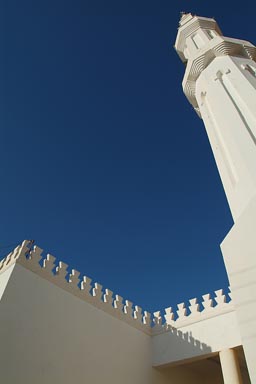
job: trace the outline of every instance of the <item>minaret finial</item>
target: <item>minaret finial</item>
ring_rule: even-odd
[[[180,13],[180,20],[179,24],[180,26],[183,25],[193,18],[193,15],[190,13],[188,13],[183,11],[181,12]]]

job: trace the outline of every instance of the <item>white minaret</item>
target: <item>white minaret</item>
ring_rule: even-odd
[[[184,78],[182,83],[184,92],[189,101],[204,122],[210,143],[234,220],[234,225],[221,245],[222,251],[230,282],[235,304],[248,367],[252,383],[256,383],[256,47],[247,41],[224,37],[214,19],[193,16],[189,13],[182,15],[175,45],[178,54],[186,67]]]

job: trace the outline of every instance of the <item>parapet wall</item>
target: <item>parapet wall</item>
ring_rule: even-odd
[[[26,249],[21,247],[6,258],[2,265],[0,276],[0,289],[4,290],[0,303],[0,334],[1,344],[0,353],[1,381],[5,384],[48,384],[91,383],[132,384],[136,383],[148,384],[150,380],[152,361],[152,348],[151,337],[145,331],[141,331],[135,319],[113,307],[109,309],[108,304],[92,293],[86,293],[86,282],[83,290],[76,284],[75,280],[71,281],[70,275],[75,276],[72,271],[66,275],[64,263],[59,264],[51,270],[49,257],[42,258],[38,264],[40,252],[38,248]],[[99,287],[92,284],[96,294]]]
[[[211,318],[226,313],[234,311],[234,307],[230,292],[226,296],[222,289],[215,291],[215,295],[213,299],[209,293],[202,296],[203,300],[201,301],[195,298],[191,299],[188,306],[184,303],[177,304],[177,311],[170,307],[166,308],[164,313],[157,311],[152,315],[147,311],[142,311],[141,307],[134,305],[130,300],[125,300],[120,295],[114,294],[109,288],[103,289],[102,285],[97,282],[93,283],[89,277],[81,275],[77,270],[72,269],[68,273],[68,265],[60,261],[56,263],[56,258],[48,253],[45,258],[42,256],[43,250],[29,241],[25,240],[22,244],[18,246],[0,262],[0,274],[16,262],[45,279],[85,301],[113,316],[123,321],[147,334],[158,334],[168,331],[172,328],[181,328],[190,324]]]
[[[173,328],[181,328],[191,324],[205,320],[230,312],[235,311],[234,305],[232,299],[232,295],[229,290],[228,295],[224,294],[223,288],[215,291],[215,295],[213,298],[210,294],[206,294],[202,296],[203,300],[199,300],[195,298],[189,300],[189,305],[187,306],[184,302],[177,305],[177,310],[175,310],[171,307],[166,308],[164,314],[159,311],[154,312],[153,316],[154,328],[154,334],[155,334],[167,331]]]
[[[61,288],[65,290],[109,314],[125,322],[147,334],[151,334],[151,327],[152,317],[150,313],[142,310],[139,306],[135,305],[129,300],[125,300],[119,294],[114,294],[109,288],[103,289],[102,285],[97,282],[92,284],[92,280],[86,276],[80,277],[80,272],[74,269],[68,272],[68,265],[61,261],[56,262],[56,258],[49,254],[44,259],[42,255],[43,250],[29,241],[25,241],[18,246],[0,262],[0,274],[15,263],[19,264]]]

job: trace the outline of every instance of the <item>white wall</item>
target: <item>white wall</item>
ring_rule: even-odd
[[[6,384],[35,384],[81,383],[85,382],[110,384],[185,384],[202,383],[201,374],[206,364],[200,362],[196,372],[190,368],[191,359],[204,359],[222,348],[233,347],[241,344],[232,302],[226,303],[222,290],[216,292],[216,306],[212,307],[212,300],[209,295],[204,295],[203,305],[205,309],[201,312],[197,310],[196,299],[190,300],[190,316],[181,316],[185,309],[179,309],[179,317],[174,323],[179,327],[168,332],[159,324],[152,330],[149,325],[141,322],[140,318],[133,317],[131,308],[127,301],[124,311],[131,310],[125,314],[120,304],[115,308],[111,305],[110,294],[106,303],[101,300],[100,285],[94,285],[98,292],[94,297],[88,293],[89,281],[80,290],[78,273],[73,270],[67,281],[65,277],[67,272],[65,263],[57,264],[58,275],[52,273],[53,264],[50,256],[39,264],[41,251],[38,247],[26,257],[26,242],[0,262],[0,293],[2,297],[0,304],[0,359],[1,381]],[[172,315],[168,307],[165,318],[172,323]],[[213,377],[212,372],[206,371],[207,383],[211,384],[209,377]],[[160,371],[152,368],[152,349],[153,349],[153,366],[161,367]],[[180,365],[166,368],[165,364]],[[136,312],[140,313],[138,306]]]
[[[196,96],[197,100],[216,162],[234,220],[236,221],[254,195],[256,190],[256,159],[255,140],[256,130],[255,126],[256,112],[256,79],[251,75],[247,78],[249,72],[241,68],[247,65],[256,65],[254,61],[244,58],[224,56],[213,59],[211,63],[201,74],[196,83]]]
[[[256,384],[256,294],[256,239],[255,235],[256,211],[256,196],[236,222],[229,233],[221,244],[222,251],[225,263],[228,273],[236,307],[236,311],[238,319],[246,358],[252,384]]]
[[[186,326],[179,328],[179,330],[174,330],[153,336],[153,366],[160,366],[187,360],[192,360],[201,356],[207,356],[226,348],[232,348],[241,345],[241,339],[236,316],[236,313],[233,311],[201,321],[195,322]]]
[[[1,382],[5,384],[42,384],[89,383],[96,384],[100,383],[109,384],[148,384],[151,371],[151,337],[142,332],[83,301],[66,291],[43,279],[16,263],[0,304],[0,338],[1,342],[0,355]]]
[[[0,301],[1,299],[3,294],[6,288],[8,282],[13,270],[14,266],[15,265],[11,265],[11,267],[10,267],[6,270],[0,275]]]

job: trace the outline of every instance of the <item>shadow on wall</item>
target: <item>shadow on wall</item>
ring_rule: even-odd
[[[183,332],[179,330],[172,326],[165,324],[165,332],[157,335],[153,337],[154,349],[156,353],[154,357],[154,366],[158,366],[183,361],[187,359],[192,359],[204,356],[206,357],[212,354],[212,350],[210,346],[196,339],[192,336],[192,332]],[[157,332],[157,327],[158,326],[154,327],[154,331]]]
[[[191,332],[183,332],[170,325],[165,325],[166,331],[154,337],[154,350],[155,354],[153,366],[153,384],[205,384],[223,384],[223,381],[220,366],[209,361],[208,358],[214,356],[211,347],[206,344],[201,342],[193,337]],[[197,366],[194,370],[192,361],[196,362]]]

